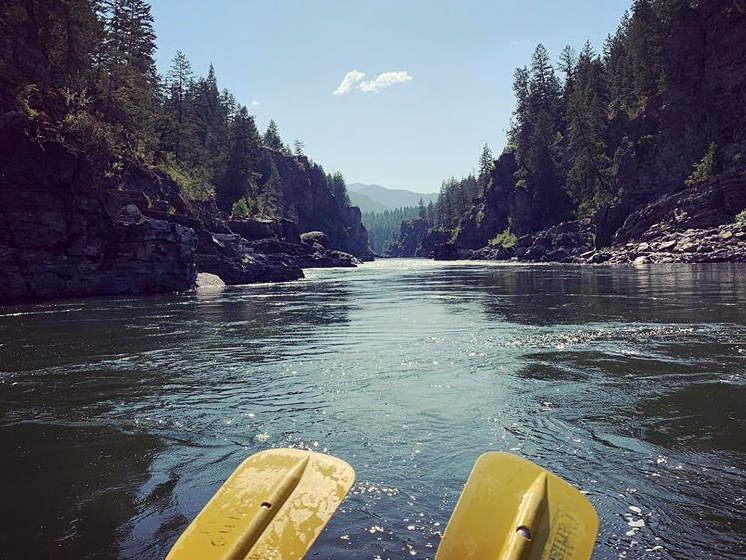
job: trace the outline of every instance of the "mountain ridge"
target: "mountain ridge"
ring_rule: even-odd
[[[361,210],[366,211],[377,211],[390,210],[396,208],[418,206],[420,198],[427,204],[432,201],[434,203],[438,197],[438,193],[418,193],[404,189],[392,189],[375,184],[349,183],[347,187],[350,197],[354,204],[360,206],[353,195],[361,195],[372,201],[384,207],[382,210],[366,210],[361,205]]]

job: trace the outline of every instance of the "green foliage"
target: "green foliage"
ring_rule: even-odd
[[[700,161],[694,166],[693,172],[685,181],[685,186],[690,187],[708,180],[714,176],[718,170],[717,145],[713,141],[710,145]]]
[[[349,207],[351,204],[347,190],[345,180],[343,176],[340,172],[336,172],[333,174],[328,174],[326,178],[328,187],[329,187],[340,207]]]
[[[462,228],[460,224],[454,228],[452,229],[452,233],[451,237],[449,241],[451,243],[456,243],[458,239],[461,234]]]
[[[502,232],[492,239],[489,243],[490,246],[501,246],[506,248],[510,248],[514,246],[517,241],[517,237],[511,232],[509,227]]]
[[[266,155],[274,151],[292,157],[273,120],[262,137],[257,131],[254,119],[228,90],[220,90],[214,68],[210,65],[206,78],[196,77],[186,56],[178,50],[164,78],[158,76],[155,65],[155,35],[150,5],[147,0],[24,0],[20,2],[0,2],[0,114],[12,110],[21,111],[37,123],[39,139],[60,139],[84,149],[98,163],[96,170],[104,181],[123,182],[107,167],[112,160],[135,158],[163,169],[181,186],[188,200],[216,199],[221,209],[228,212],[240,197],[255,203],[255,211],[264,216],[287,215],[289,211],[282,195],[282,180],[274,165],[268,165]]]
[[[38,86],[35,84],[26,84],[22,88],[17,97],[17,108],[31,120],[36,120],[40,112],[32,107],[32,100],[38,93]]]
[[[402,222],[413,220],[419,216],[419,207],[403,207],[392,210],[387,210],[383,212],[366,212],[362,214],[362,221],[368,232],[368,236],[371,248],[375,253],[382,254],[401,229]]]
[[[746,223],[746,209],[745,209],[735,215],[735,222],[740,223]]]
[[[279,151],[283,150],[283,144],[279,132],[277,125],[274,120],[270,120],[268,127],[263,137],[263,142],[265,146],[271,149]]]
[[[479,163],[478,184],[480,192],[484,192],[490,180],[490,176],[494,165],[493,155],[488,145],[485,144],[479,159]]]
[[[114,132],[109,124],[100,120],[90,113],[84,110],[77,110],[64,116],[60,128],[63,138],[73,138],[82,145],[86,146],[88,150],[94,157],[98,154],[110,156],[119,152],[119,145]]]
[[[205,168],[197,167],[187,170],[183,169],[173,163],[170,163],[158,166],[169,175],[175,182],[179,184],[188,200],[201,201],[211,200],[215,195],[215,187],[210,181],[210,175],[209,170]]]
[[[642,135],[638,140],[636,144],[638,148],[643,149],[647,148],[648,147],[653,143],[654,137],[653,135]]]
[[[231,217],[238,218],[244,218],[253,215],[254,211],[255,204],[253,201],[247,200],[244,196],[235,202],[232,206],[231,213]]]

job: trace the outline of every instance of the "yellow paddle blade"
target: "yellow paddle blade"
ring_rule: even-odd
[[[449,522],[436,555],[436,560],[496,560],[541,559],[588,560],[593,550],[599,526],[597,515],[592,505],[578,490],[557,476],[527,460],[508,453],[490,452],[483,455],[477,460]]]
[[[353,484],[355,476],[354,470],[344,461],[328,455],[295,449],[274,449],[261,452],[245,460],[233,473],[179,538],[167,556],[166,560],[292,560],[302,558],[319,535]]]

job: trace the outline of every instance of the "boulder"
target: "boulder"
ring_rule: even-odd
[[[595,245],[594,240],[593,225],[590,219],[583,219],[559,224],[541,232],[520,238],[515,245],[515,253],[519,260],[538,262],[568,262],[576,260],[580,260],[581,256],[592,251]]]
[[[509,260],[515,255],[515,251],[511,248],[507,248],[499,245],[494,246],[487,246],[475,251],[468,251],[464,253],[463,258],[466,260]]]
[[[295,280],[303,277],[303,272],[295,257],[280,252],[273,254],[257,252],[253,244],[237,234],[218,234],[200,230],[196,258],[199,271],[214,274],[221,278],[224,283],[230,285],[244,284],[260,282],[278,282]]]
[[[302,243],[306,245],[313,246],[313,244],[317,244],[324,248],[324,250],[329,250],[330,242],[328,236],[324,232],[320,231],[312,231],[304,233],[300,236]]]
[[[271,238],[276,238],[291,243],[301,244],[301,239],[297,225],[291,221],[283,218],[269,219],[248,218],[244,219],[231,219],[226,224],[231,231],[250,241]]]

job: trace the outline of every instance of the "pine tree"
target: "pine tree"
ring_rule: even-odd
[[[256,201],[257,193],[256,179],[260,175],[257,171],[260,154],[260,138],[253,118],[245,107],[241,106],[232,122],[230,148],[226,168],[217,190],[218,202],[222,208],[229,209],[235,201],[243,197],[250,203]]]
[[[294,143],[293,152],[296,157],[300,157],[304,156],[304,151],[303,151],[305,146],[304,143],[298,140],[295,140]]]
[[[351,205],[351,203],[347,192],[345,179],[340,172],[336,172],[327,176],[327,182],[340,207],[346,207]]]
[[[427,211],[424,203],[424,199],[422,197],[419,199],[418,208],[418,216],[421,220],[426,218],[426,213]]]
[[[193,76],[190,63],[186,57],[181,51],[177,50],[168,73],[166,85],[169,91],[171,105],[175,112],[175,128],[174,132],[175,136],[174,153],[175,160],[178,166],[181,160],[181,152],[182,136],[184,135],[186,106],[187,102],[187,94],[192,85]]]
[[[269,177],[263,186],[257,201],[257,206],[259,213],[266,217],[272,218],[278,215],[278,213],[282,206],[282,200],[281,179],[275,163],[271,161],[270,168],[270,172]]]
[[[581,215],[588,214],[597,207],[611,199],[611,161],[607,154],[606,138],[608,126],[606,111],[608,104],[608,94],[603,65],[587,41],[577,63],[575,86],[569,97],[567,105],[567,116],[569,131],[569,149],[572,156],[572,162],[567,179],[567,190],[578,207]]]
[[[532,56],[531,71],[531,76],[529,84],[529,89],[534,110],[543,110],[553,116],[556,111],[557,113],[560,96],[560,86],[553,69],[551,63],[548,53],[543,45],[538,44]]]
[[[274,150],[281,151],[283,147],[283,144],[279,132],[277,125],[274,120],[270,120],[269,124],[263,138],[264,145],[270,149]]]
[[[203,164],[213,168],[220,167],[227,149],[230,114],[231,108],[224,104],[225,99],[221,97],[214,68],[210,63],[207,79],[199,79],[190,90],[190,95],[192,99],[192,117],[196,147],[192,150],[199,153],[199,158]]]
[[[434,223],[436,219],[436,215],[435,206],[432,200],[428,203],[428,205],[426,211],[426,218],[430,224]]]
[[[565,76],[565,89],[571,88],[572,79],[575,67],[577,63],[577,57],[574,49],[570,45],[566,45],[560,53],[559,58],[558,68]]]
[[[102,75],[104,86],[103,112],[105,120],[117,126],[123,140],[130,150],[141,152],[150,141],[152,118],[155,108],[156,91],[158,83],[154,60],[155,46],[155,36],[150,6],[143,0],[107,0],[105,11],[107,18],[105,23],[104,60],[104,71]]]
[[[480,155],[479,162],[478,189],[480,193],[484,191],[489,183],[491,174],[494,164],[493,155],[488,145],[485,144]]]

